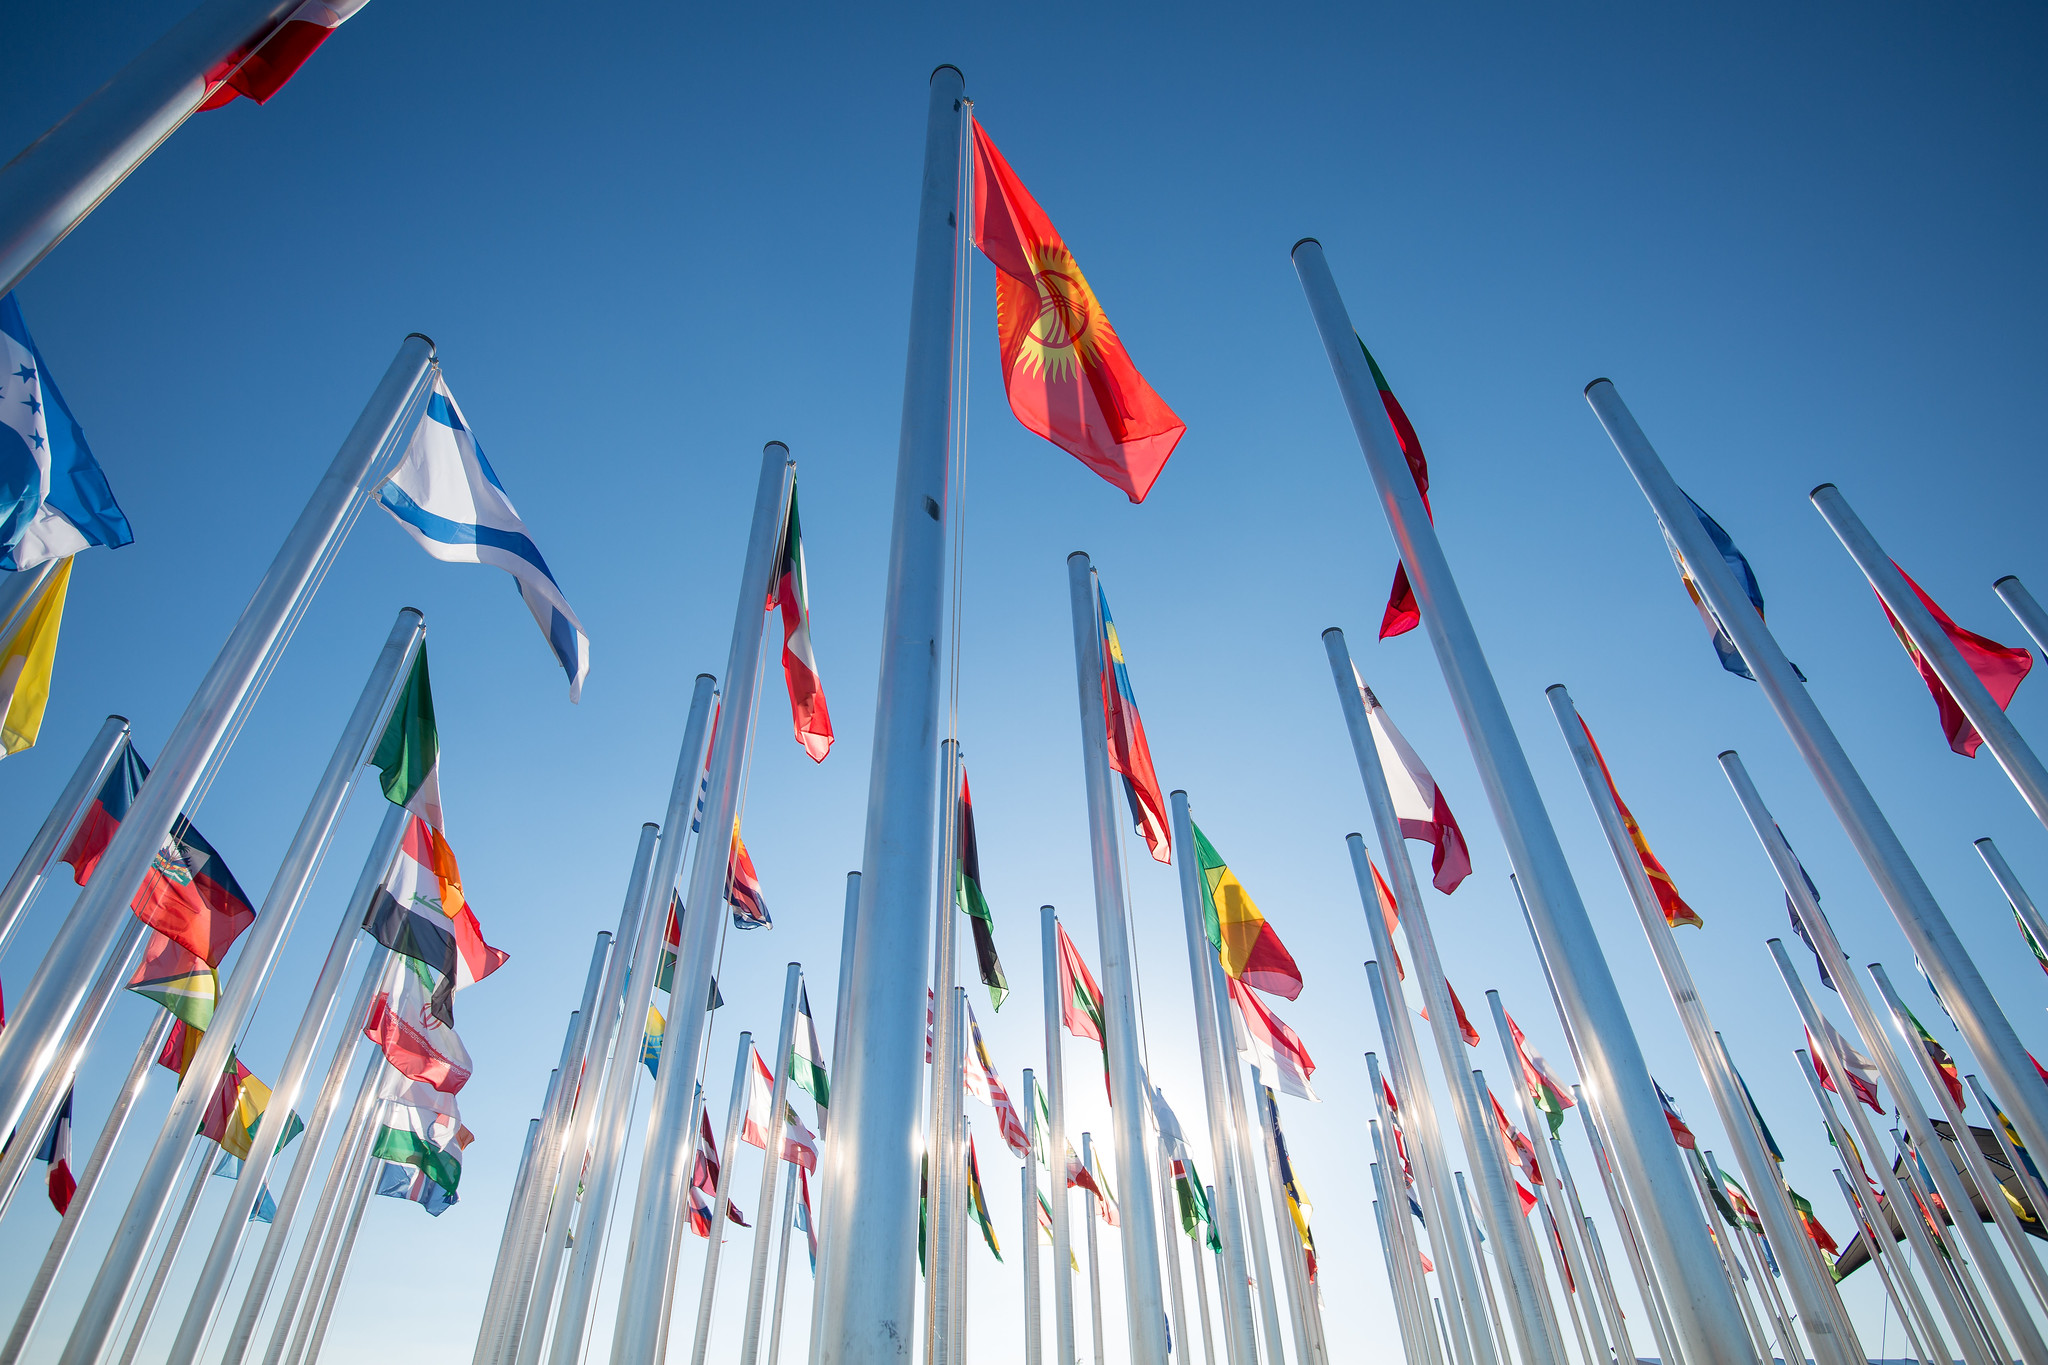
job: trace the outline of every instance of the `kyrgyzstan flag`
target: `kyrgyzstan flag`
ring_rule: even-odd
[[[247,97],[261,106],[276,94],[335,29],[362,8],[369,0],[304,0],[274,27],[252,35],[250,41],[207,76],[210,92],[200,110],[222,108],[238,97]]]
[[[1136,502],[1142,502],[1186,428],[1137,370],[1056,228],[977,122],[974,128],[975,178],[974,242],[998,269],[997,313],[1002,366],[1012,411],[1025,426],[1069,452]]]
[[[2005,646],[1961,627],[1900,567],[1900,574],[2001,710],[2006,708],[2033,664],[2032,655],[2023,648]],[[1887,605],[1884,613],[1937,704],[1941,727],[1952,750],[1961,756],[1974,757],[1983,740],[1965,716],[1960,705],[1906,633]]]

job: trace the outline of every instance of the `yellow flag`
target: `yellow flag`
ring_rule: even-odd
[[[53,664],[73,560],[67,556],[57,564],[37,596],[26,608],[0,648],[0,752],[0,756],[11,755],[32,747],[37,739],[49,695]]]

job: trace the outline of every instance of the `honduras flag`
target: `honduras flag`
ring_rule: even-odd
[[[572,702],[577,701],[588,670],[588,638],[452,397],[444,380],[437,374],[427,410],[397,468],[379,490],[379,500],[431,556],[444,561],[484,564],[501,568],[515,577],[521,594],[569,678]]]
[[[69,556],[91,546],[120,547],[132,543],[132,531],[31,336],[12,292],[0,298],[0,569],[19,570]]]

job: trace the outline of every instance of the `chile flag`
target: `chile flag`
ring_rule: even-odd
[[[255,919],[255,910],[220,855],[182,814],[171,828],[131,903],[137,917],[215,968],[235,939]],[[62,856],[81,886],[88,881],[148,775],[148,768],[131,746],[125,746]]]

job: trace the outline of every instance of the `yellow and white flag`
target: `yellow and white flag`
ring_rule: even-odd
[[[73,560],[67,556],[56,565],[36,596],[29,602],[0,646],[0,756],[9,756],[30,748],[36,743],[49,695],[54,659]]]

